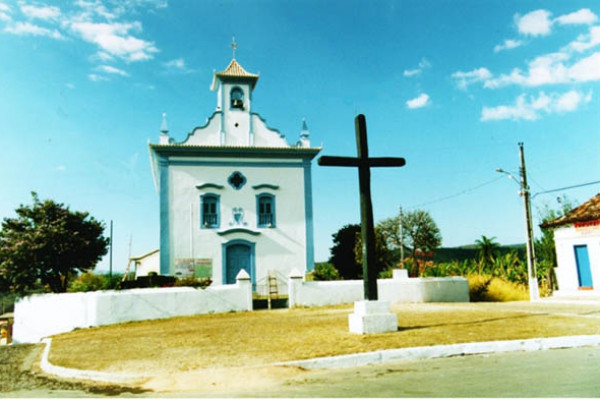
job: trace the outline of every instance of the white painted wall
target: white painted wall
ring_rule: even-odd
[[[292,269],[306,271],[306,249],[307,243],[305,222],[304,169],[300,166],[274,168],[254,166],[249,161],[247,166],[239,167],[207,166],[170,166],[170,230],[171,266],[175,265],[176,259],[195,258],[212,259],[214,285],[223,283],[222,269],[223,261],[222,245],[232,240],[241,239],[255,243],[256,281],[264,279],[269,271],[277,271],[284,276],[288,276]],[[220,228],[208,229],[201,227],[201,196],[209,193],[220,196]],[[275,195],[275,208],[276,228],[257,228],[257,201],[256,196],[264,193]],[[226,233],[230,229],[240,227],[233,224],[233,207],[241,207],[244,211],[244,227],[260,234],[254,235],[244,232]],[[241,172],[248,180],[240,190],[233,189],[226,181],[235,170]],[[213,183],[224,185],[222,189],[209,188],[197,190],[196,186],[205,183]],[[255,162],[277,162],[298,165],[298,161],[280,160],[275,159],[265,160],[260,159]],[[252,186],[260,184],[279,185],[279,189],[262,188],[254,190]],[[222,159],[223,162],[239,162],[239,159]]]
[[[15,316],[13,330],[13,342],[18,343],[36,343],[45,337],[71,331],[77,328],[85,328],[133,321],[212,313],[221,313],[233,311],[252,311],[252,288],[248,279],[240,277],[236,284],[196,289],[186,287],[176,288],[137,289],[118,291],[33,295],[20,300],[15,305]]]
[[[467,279],[460,277],[450,277],[446,278],[419,278],[397,279],[378,279],[378,286],[379,300],[395,303],[426,302],[469,302],[469,289]],[[302,306],[320,306],[351,303],[357,301],[364,300],[363,280],[306,282],[297,274],[290,277],[289,282],[289,307]]]
[[[154,272],[160,275],[160,255],[159,251],[155,251],[145,256],[135,260],[133,260],[135,264],[135,277],[143,276],[147,276],[150,272]]]
[[[577,245],[587,245],[594,288],[594,292],[600,292],[600,227],[596,226],[576,229],[572,225],[567,227],[557,228],[554,232],[554,237],[556,248],[557,262],[558,266],[555,270],[559,286],[559,290],[557,294],[578,291],[579,285],[574,247]]]

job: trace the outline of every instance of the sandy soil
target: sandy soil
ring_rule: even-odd
[[[255,393],[257,397],[266,392],[278,388],[290,380],[299,378],[306,372],[297,367],[273,366],[264,366],[265,367],[217,369],[205,369],[180,373],[170,373],[150,379],[142,385],[142,388],[154,391],[157,395],[173,393],[179,396],[187,394],[194,395],[204,395],[209,397],[220,396],[233,396],[244,393]]]

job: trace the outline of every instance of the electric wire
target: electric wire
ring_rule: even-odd
[[[499,180],[504,178],[504,176],[500,176],[493,179],[485,182],[470,188],[465,189],[459,192],[446,196],[435,199],[427,202],[421,203],[407,207],[409,209],[413,209],[419,207],[426,206],[424,205],[429,205],[443,201],[463,195],[474,191]]]

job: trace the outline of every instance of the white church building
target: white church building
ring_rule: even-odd
[[[216,92],[216,108],[204,126],[194,128],[181,143],[171,137],[164,116],[158,144],[149,144],[154,180],[159,196],[160,222],[160,274],[213,279],[213,285],[232,284],[242,268],[250,275],[253,285],[275,274],[285,279],[292,270],[308,272],[314,268],[313,222],[311,178],[311,162],[321,149],[310,146],[309,132],[304,120],[297,143],[290,144],[280,132],[267,126],[265,120],[253,110],[253,91],[260,76],[248,72],[237,62],[235,56],[224,71],[214,73],[211,89]]]

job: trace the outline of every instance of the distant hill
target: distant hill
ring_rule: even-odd
[[[477,245],[474,244],[468,245],[456,247],[442,247],[436,250],[433,260],[438,263],[444,263],[453,261],[457,261],[461,262],[465,260],[474,259],[478,257],[478,251]],[[512,245],[508,245],[500,246],[498,251],[501,256],[512,251],[516,251],[521,260],[526,258],[526,249],[525,244],[514,244]]]

